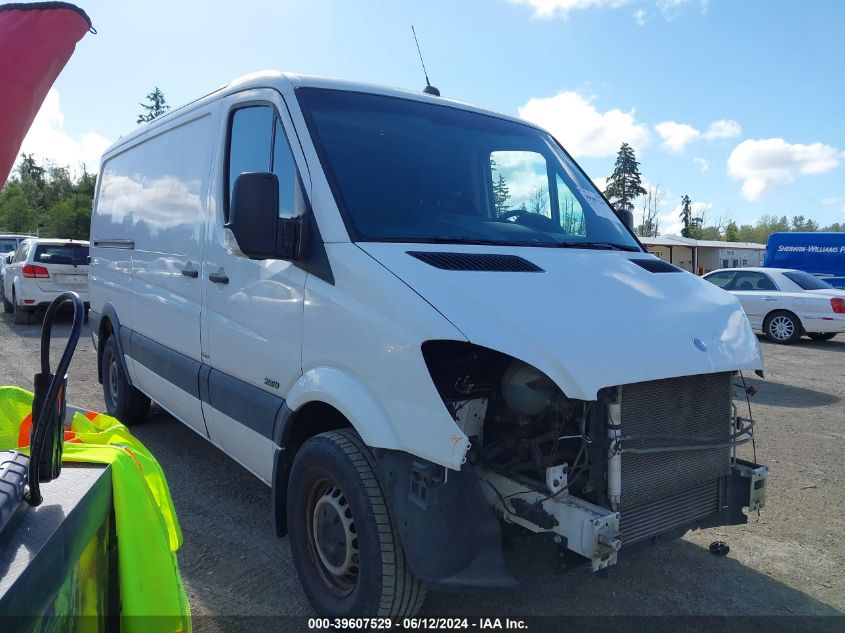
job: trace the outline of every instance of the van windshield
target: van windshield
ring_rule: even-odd
[[[354,241],[455,243],[641,250],[636,241],[580,169],[547,133],[517,122],[446,106],[371,94],[301,87],[296,93],[344,220]]]

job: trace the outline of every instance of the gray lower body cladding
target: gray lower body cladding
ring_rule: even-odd
[[[620,529],[626,544],[634,543],[704,518],[720,511],[724,495],[725,480],[731,471],[731,449],[726,446],[712,449],[640,453],[624,452],[628,449],[677,447],[701,443],[728,443],[732,432],[732,375],[725,372],[630,384],[622,387],[622,437],[627,439],[622,441],[621,476]]]

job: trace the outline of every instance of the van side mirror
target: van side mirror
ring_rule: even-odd
[[[617,209],[617,212],[627,227],[633,231],[635,227],[634,226],[634,217],[633,213],[629,210],[625,209]]]
[[[12,255],[6,255],[4,259],[6,264],[11,264],[12,259]]]
[[[240,174],[236,179],[233,188],[228,222],[224,226],[232,231],[241,251],[251,259],[294,259],[296,240],[299,224],[298,219],[289,219],[279,218],[279,183],[276,175],[268,172],[249,172]]]

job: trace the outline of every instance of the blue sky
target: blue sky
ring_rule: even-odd
[[[134,127],[140,100],[157,84],[175,107],[241,74],[269,68],[337,77],[418,89],[425,85],[409,27],[415,24],[431,79],[443,94],[534,120],[552,131],[598,183],[611,173],[617,145],[626,140],[636,147],[644,179],[665,191],[660,232],[677,231],[676,205],[687,193],[709,220],[728,216],[745,224],[764,214],[803,214],[825,224],[845,221],[845,83],[843,79],[845,3],[838,0],[522,0],[405,1],[401,2],[296,0],[220,2],[78,0],[100,33],[86,36],[53,88],[23,148],[64,163],[95,163],[104,146]]]

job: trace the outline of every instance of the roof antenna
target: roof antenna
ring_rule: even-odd
[[[415,41],[424,74],[426,81],[426,85],[423,91],[424,93],[435,96],[440,96],[440,91],[435,87],[431,85],[426,70],[415,30],[413,25],[411,25],[412,31]]]

